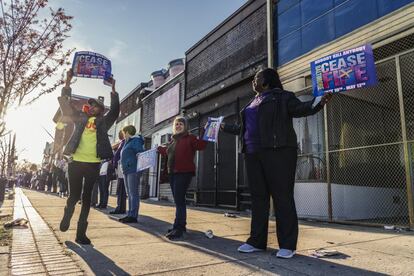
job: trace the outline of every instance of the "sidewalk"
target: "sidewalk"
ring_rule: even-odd
[[[76,222],[80,209],[78,204],[69,231],[62,233],[58,229],[64,206],[66,201],[53,195],[27,190],[22,190],[35,209],[54,232],[63,245],[75,253],[71,256],[86,275],[147,275],[151,274],[164,275],[265,275],[269,274],[284,275],[373,275],[387,274],[396,275],[412,275],[414,268],[414,233],[397,233],[374,228],[318,223],[301,223],[297,256],[290,260],[278,259],[272,255],[277,246],[273,221],[269,224],[269,251],[252,254],[241,254],[235,249],[248,238],[250,219],[244,217],[232,218],[224,217],[222,211],[208,209],[192,208],[188,211],[188,225],[189,232],[185,241],[175,242],[166,241],[163,236],[173,220],[175,210],[172,206],[149,201],[141,202],[139,224],[124,225],[108,217],[107,211],[90,210],[88,234],[94,246],[80,246],[74,242]],[[310,252],[321,247],[338,250],[343,254],[339,256],[323,259],[310,258]],[[205,237],[204,232],[209,229],[213,230],[215,236],[212,240]],[[33,228],[42,221],[30,221]],[[114,207],[115,199],[110,197],[110,205]]]
[[[0,224],[1,222],[0,229],[0,276],[5,276],[10,274],[8,266],[9,261],[11,237],[11,231],[4,229],[3,224],[11,219],[13,214],[13,200],[9,199],[7,193],[4,201],[0,201]]]

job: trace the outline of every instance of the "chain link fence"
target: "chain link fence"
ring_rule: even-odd
[[[354,90],[335,95],[325,111],[307,118],[295,119],[294,123],[298,138],[299,156],[297,166],[295,196],[299,217],[352,222],[363,224],[387,224],[409,226],[413,198],[412,187],[412,165],[414,158],[414,47],[407,48],[413,35],[374,50],[375,51],[378,86]],[[306,89],[299,98],[303,101],[311,97],[311,89]]]

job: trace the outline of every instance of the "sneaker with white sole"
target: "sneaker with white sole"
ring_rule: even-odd
[[[246,243],[242,245],[238,248],[238,250],[239,252],[244,253],[250,253],[263,251],[263,249],[256,248]]]
[[[279,258],[282,258],[287,259],[291,258],[295,255],[295,251],[287,249],[281,249],[277,252],[276,256]]]

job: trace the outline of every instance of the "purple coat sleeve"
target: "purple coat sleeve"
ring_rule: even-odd
[[[112,160],[112,165],[113,163],[114,168],[117,168],[118,164],[118,162],[120,159],[121,152],[125,142],[125,140],[122,140],[117,150],[116,151]]]

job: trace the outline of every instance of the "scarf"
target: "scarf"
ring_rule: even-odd
[[[175,157],[176,143],[177,145],[177,141],[189,133],[186,131],[184,131],[184,132],[172,135],[172,139],[170,143],[167,147],[167,162],[168,174],[170,174],[174,173]]]

